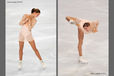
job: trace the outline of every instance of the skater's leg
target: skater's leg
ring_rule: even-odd
[[[82,50],[82,48],[84,36],[84,32],[79,28],[78,29],[78,41],[79,39],[78,46],[79,57],[79,61],[80,63],[84,63],[84,64],[89,62],[83,57]]]
[[[39,59],[41,63],[43,68],[46,68],[46,66],[42,59],[38,50],[36,47],[35,42],[34,40],[30,41],[29,42],[29,43],[37,56]]]
[[[68,16],[66,18],[67,21],[73,20],[74,22],[76,19],[76,18]]]
[[[21,70],[22,68],[22,61],[23,53],[24,41],[19,41],[19,60],[18,69]]]
[[[66,20],[72,24],[76,24],[76,26],[79,26],[79,24],[81,20],[77,18],[68,16],[67,15]]]
[[[41,61],[42,59],[38,50],[36,47],[35,42],[34,40],[30,41],[29,42],[29,43],[37,56]]]
[[[24,42],[23,41],[19,41],[19,60],[22,61],[23,54],[23,50]]]
[[[82,48],[84,35],[83,31],[79,28],[78,29],[78,40],[79,40],[78,44],[78,48],[79,56],[82,56]]]

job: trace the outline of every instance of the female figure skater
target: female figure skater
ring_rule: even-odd
[[[88,63],[88,61],[83,57],[82,52],[82,47],[84,36],[84,32],[85,34],[89,33],[93,33],[98,32],[97,27],[98,29],[98,24],[99,24],[97,20],[96,21],[92,21],[81,19],[68,16],[67,15],[66,20],[72,24],[75,24],[78,28],[78,41],[79,39],[78,46],[79,58],[79,62],[82,63]]]
[[[27,40],[31,46],[34,51],[36,55],[39,59],[41,63],[43,66],[44,69],[45,65],[43,61],[37,48],[36,47],[34,39],[33,39],[31,31],[33,27],[36,23],[37,21],[36,20],[36,16],[37,18],[40,14],[40,10],[35,8],[34,7],[31,11],[31,14],[24,14],[24,17],[23,15],[21,22],[20,20],[19,25],[21,25],[22,26],[20,31],[19,34],[19,64],[18,68],[21,69],[22,69],[22,62],[23,52],[24,40]]]

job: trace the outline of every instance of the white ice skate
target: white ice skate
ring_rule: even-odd
[[[44,70],[46,67],[46,65],[42,60],[40,61]]]
[[[79,58],[79,62],[83,64],[88,64],[88,60],[81,56]]]
[[[18,70],[21,70],[22,68],[22,61],[19,61],[18,66]]]

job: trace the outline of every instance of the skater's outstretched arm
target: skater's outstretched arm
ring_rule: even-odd
[[[68,22],[71,21],[73,21],[78,27],[81,20],[77,18],[68,16],[67,15],[66,19]]]

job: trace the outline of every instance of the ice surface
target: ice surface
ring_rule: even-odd
[[[55,76],[56,74],[56,0],[20,0],[23,3],[7,3],[8,0],[7,0],[6,3],[6,76]],[[22,71],[18,71],[18,52],[19,48],[18,43],[18,37],[20,28],[19,24],[18,24],[23,15],[23,14],[27,13],[31,13],[30,12],[32,8],[38,8],[41,10],[41,14],[40,15],[37,19],[38,22],[32,30],[33,36],[35,40],[36,45],[41,55],[44,60],[45,64],[46,62],[47,67],[44,71],[41,66],[41,65],[34,52],[28,43],[29,42],[25,42],[23,61],[23,67]],[[9,0],[10,1],[12,0]]]
[[[108,46],[108,26],[109,28],[108,19],[108,0],[59,0],[58,3],[58,39],[59,39],[58,46],[58,58],[58,66],[59,71],[58,69],[59,76],[108,76],[108,51],[109,53]],[[99,24],[100,22],[98,29],[98,33],[93,34],[89,34],[85,35],[84,40],[83,48],[83,52],[84,56],[88,59],[89,63],[90,64],[84,64],[86,65],[80,64],[78,62],[78,57],[77,42],[78,44],[77,28],[76,26],[68,23],[65,19],[66,16],[71,16],[85,19],[92,20],[99,20]],[[97,74],[98,73],[100,74]]]

